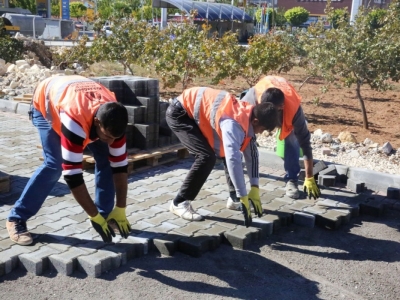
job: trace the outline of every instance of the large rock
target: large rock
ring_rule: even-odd
[[[353,143],[357,143],[357,141],[354,135],[347,131],[344,131],[339,133],[338,138],[342,143],[346,142]]]

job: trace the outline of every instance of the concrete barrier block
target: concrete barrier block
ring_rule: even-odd
[[[1,99],[0,100],[0,110],[3,111],[11,112],[16,113],[16,109],[17,109],[18,102],[9,100]]]
[[[22,115],[28,116],[28,113],[30,109],[30,104],[26,103],[18,103],[16,109],[16,113]]]

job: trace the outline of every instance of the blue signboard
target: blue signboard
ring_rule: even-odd
[[[62,13],[61,17],[62,19],[69,20],[70,18],[70,11],[69,2],[71,1],[67,0],[62,0],[61,3],[61,9]]]

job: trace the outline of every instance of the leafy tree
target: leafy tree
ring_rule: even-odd
[[[61,12],[60,7],[61,6],[57,3],[58,4],[52,4],[51,7],[51,15],[53,16],[60,17]]]
[[[302,24],[308,20],[309,14],[309,13],[305,8],[301,7],[294,7],[294,8],[287,10],[284,14],[285,19],[293,26],[298,26]]]
[[[276,14],[274,9],[270,8],[265,9],[264,16],[264,20],[261,20],[263,8],[258,8],[255,14],[255,17],[258,23],[262,23],[261,22],[265,23],[266,19],[266,15],[268,14],[268,28],[271,28],[272,26],[272,20],[276,18]]]
[[[2,30],[0,30],[0,58],[6,60],[4,61],[13,63],[22,57],[23,49],[23,41],[19,40],[16,39],[11,37]],[[0,18],[0,28],[3,28],[4,24],[3,20],[4,19]]]
[[[9,6],[12,7],[17,7],[27,9],[31,11],[34,15],[36,12],[36,0],[9,0]]]
[[[368,18],[371,28],[374,29],[381,28],[383,25],[384,27],[384,20],[387,13],[387,10],[383,9],[374,9],[370,11],[369,12],[367,18]]]
[[[113,16],[117,18],[128,18],[132,16],[132,7],[128,4],[124,2],[115,2],[113,5]]]
[[[328,19],[330,22],[333,28],[338,28],[339,24],[339,23],[343,22],[348,24],[350,19],[350,17],[347,9],[345,8],[341,9],[334,9],[331,13]]]
[[[340,26],[336,29],[324,31],[317,27],[312,27],[308,30],[313,36],[318,37],[323,33],[324,38],[319,38],[311,39],[305,46],[310,58],[318,70],[319,74],[329,83],[342,84],[348,87],[355,86],[355,91],[360,104],[363,117],[363,126],[366,130],[369,127],[366,108],[361,92],[361,88],[365,84],[369,85],[373,90],[384,91],[391,88],[390,80],[398,81],[400,78],[400,38],[398,34],[400,30],[400,21],[398,7],[400,7],[400,0],[393,0],[384,19],[383,26],[371,32],[370,20],[367,13],[369,9],[361,8],[352,26]],[[328,1],[327,15],[331,18],[332,12],[330,5],[330,1]]]
[[[287,22],[286,17],[285,19],[285,14],[286,10],[283,8],[278,8],[277,10],[276,8],[274,23],[275,26],[280,27],[284,26]]]
[[[87,8],[86,7],[82,2],[70,2],[69,6],[70,8],[70,16],[78,19],[86,15]]]
[[[62,49],[62,51],[57,51],[52,54],[53,60],[53,64],[63,69],[67,68],[71,68],[73,63],[78,63],[84,67],[86,67],[94,62],[91,57],[89,50],[90,48],[85,45],[89,40],[87,35],[83,35],[75,46]]]

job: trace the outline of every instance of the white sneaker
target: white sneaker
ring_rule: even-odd
[[[231,210],[234,210],[241,211],[242,205],[241,207],[241,203],[240,201],[236,202],[230,197],[229,197],[227,201],[226,207]]]
[[[287,196],[293,199],[298,199],[299,197],[299,193],[298,186],[297,182],[289,181],[286,184],[285,191],[286,189],[286,196]]]
[[[177,205],[176,207],[173,202],[171,200],[170,211],[171,212],[180,217],[183,219],[191,221],[202,221],[204,217],[199,214],[193,209],[189,200],[187,200]]]

